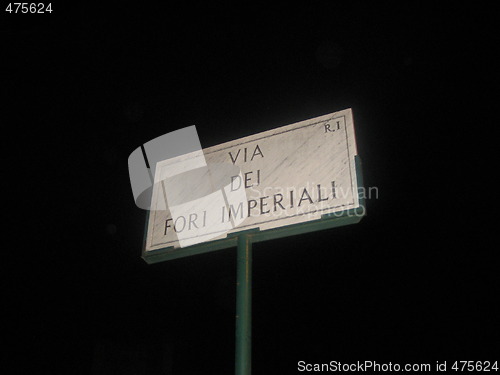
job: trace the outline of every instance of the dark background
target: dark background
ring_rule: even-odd
[[[182,8],[141,4],[114,6],[52,4],[53,14],[7,14],[2,8],[2,113],[4,156],[5,213],[2,300],[3,338],[10,348],[3,373],[128,374],[213,374],[234,372],[235,248],[152,265],[140,259],[145,212],[135,207],[129,183],[127,156],[138,146],[169,131],[195,124],[203,147],[352,107],[366,187],[377,187],[378,197],[367,200],[368,215],[357,225],[254,244],[253,327],[253,370],[255,374],[296,373],[298,360],[314,363],[335,361],[425,362],[500,359],[498,251],[487,226],[494,223],[494,167],[487,167],[491,119],[484,119],[482,106],[490,85],[482,74],[492,64],[489,54],[494,47],[488,9],[447,6],[392,7],[352,1],[348,5],[242,6],[219,9],[189,5]]]

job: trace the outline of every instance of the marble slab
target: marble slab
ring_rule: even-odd
[[[208,148],[158,163],[156,168],[151,211],[148,224],[145,252],[167,247],[184,247],[208,241],[224,238],[230,233],[256,228],[262,231],[280,227],[319,219],[323,214],[336,213],[359,207],[354,157],[357,153],[351,108],[341,111],[270,130]]]

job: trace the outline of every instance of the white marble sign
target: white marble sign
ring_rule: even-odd
[[[357,153],[351,108],[341,111],[253,135],[208,148],[200,152],[185,155],[158,163],[156,169],[152,205],[148,223],[145,252],[167,247],[183,247],[223,238],[232,233],[253,228],[264,230],[320,219],[323,214],[340,212],[359,207],[354,157]]]

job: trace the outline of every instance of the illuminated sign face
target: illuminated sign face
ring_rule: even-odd
[[[325,214],[339,213],[359,207],[357,178],[354,159],[357,154],[355,141],[352,111],[349,109],[278,128],[215,146],[160,162],[156,164],[155,181],[147,231],[145,252],[167,247],[183,247],[224,238],[230,233],[256,228],[262,231],[318,219]]]

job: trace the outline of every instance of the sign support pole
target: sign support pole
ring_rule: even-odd
[[[251,236],[245,233],[238,234],[237,245],[237,259],[236,292],[236,331],[235,370],[235,375],[251,375],[251,314],[252,260],[252,243]]]

